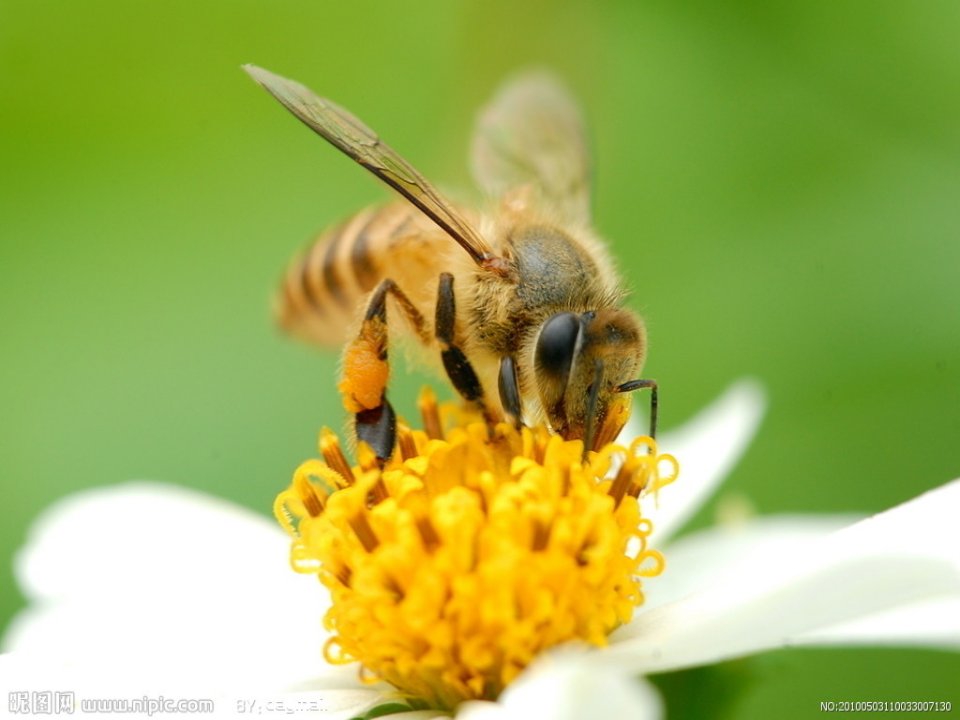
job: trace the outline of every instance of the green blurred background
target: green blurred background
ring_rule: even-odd
[[[743,374],[759,377],[769,390],[770,412],[752,449],[725,486],[725,496],[747,495],[758,511],[877,511],[960,474],[960,242],[960,5],[955,2],[733,3],[542,2],[390,3],[1,0],[0,10],[0,307],[2,334],[0,449],[4,518],[0,532],[0,627],[23,602],[12,579],[10,558],[37,512],[65,492],[144,477],[197,487],[266,513],[296,464],[314,451],[317,427],[343,417],[332,383],[338,359],[285,340],[270,324],[269,297],[287,260],[317,229],[387,194],[376,182],[299,125],[238,69],[249,61],[299,79],[357,112],[428,175],[455,192],[469,191],[466,150],[473,113],[507,72],[533,63],[552,67],[568,81],[587,109],[596,149],[596,220],[619,259],[652,335],[648,373],[661,381],[664,426],[679,424]],[[659,680],[674,710],[692,716],[809,716],[827,699],[960,699],[958,656],[931,650],[790,650]],[[420,380],[400,377],[393,395],[407,413]],[[696,519],[708,523],[716,503]]]

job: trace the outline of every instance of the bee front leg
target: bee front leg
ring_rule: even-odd
[[[648,388],[651,390],[650,401],[650,422],[649,437],[655,440],[656,436],[658,419],[658,385],[655,380],[645,379],[639,379],[622,384],[615,390],[618,392],[630,392],[641,389]]]
[[[423,317],[392,279],[384,279],[372,293],[358,336],[345,348],[342,376],[338,387],[342,394],[345,408],[354,414],[357,439],[370,445],[381,463],[386,461],[392,454],[396,439],[396,415],[386,396],[386,387],[389,374],[387,313],[386,304],[388,294],[393,296],[402,311],[422,339],[426,339],[426,329]]]
[[[435,334],[441,349],[442,362],[449,378],[454,387],[468,403],[479,407],[488,423],[492,425],[498,419],[490,413],[484,399],[483,389],[476,372],[457,342],[455,329],[456,307],[453,285],[453,276],[449,273],[440,274],[435,322]]]
[[[501,358],[498,380],[498,388],[502,408],[510,421],[518,429],[522,424],[522,403],[519,388],[519,382],[515,360],[510,355]]]

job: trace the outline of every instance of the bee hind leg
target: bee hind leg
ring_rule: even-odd
[[[424,318],[392,279],[383,280],[372,293],[358,336],[345,348],[342,375],[338,387],[342,394],[345,408],[354,414],[357,439],[368,444],[374,451],[379,461],[383,463],[391,456],[396,442],[396,415],[386,396],[386,387],[389,374],[387,312],[387,297],[391,295],[422,340],[428,338]]]
[[[454,277],[449,273],[440,274],[435,322],[435,334],[441,349],[441,357],[446,373],[454,387],[467,403],[479,408],[482,412],[488,424],[492,426],[498,419],[490,410],[485,401],[482,386],[474,368],[457,342],[455,327],[456,307],[453,283]]]

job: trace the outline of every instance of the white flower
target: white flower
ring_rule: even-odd
[[[314,702],[325,718],[349,718],[389,699],[389,686],[360,684],[354,666],[328,667],[319,655],[325,636],[320,619],[329,602],[320,584],[288,569],[289,539],[272,521],[251,512],[183,488],[140,482],[76,494],[60,501],[39,518],[17,560],[17,577],[31,605],[14,619],[4,639],[0,670],[4,686],[26,690],[52,687],[82,688],[82,694],[218,697],[218,710],[236,715],[238,702],[278,700],[292,690],[301,702]],[[656,691],[637,676],[698,665],[788,645],[871,643],[960,647],[960,481],[956,481],[865,521],[825,516],[767,517],[693,534],[672,543],[666,551],[668,571],[645,584],[646,601],[630,624],[615,632],[607,649],[553,652],[534,664],[495,703],[471,702],[459,707],[458,718],[658,717],[663,709]],[[744,451],[762,415],[762,394],[752,383],[738,384],[682,429],[663,438],[661,446],[682,460],[682,479],[645,502],[644,513],[655,521],[654,547],[661,547],[705,500]],[[437,713],[417,710],[402,717],[430,718]]]

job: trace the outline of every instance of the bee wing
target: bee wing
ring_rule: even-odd
[[[379,136],[356,117],[330,100],[320,97],[304,86],[253,65],[245,65],[244,69],[262,86],[301,121],[336,147],[396,190],[431,219],[468,252],[478,265],[496,272],[503,272],[503,265],[473,226],[415,169],[395,151],[380,140]]]
[[[473,173],[481,188],[497,198],[513,188],[531,184],[537,187],[546,201],[569,220],[587,222],[590,216],[590,161],[582,116],[577,104],[565,87],[552,75],[543,71],[531,71],[518,76],[503,86],[478,116],[472,144]]]

